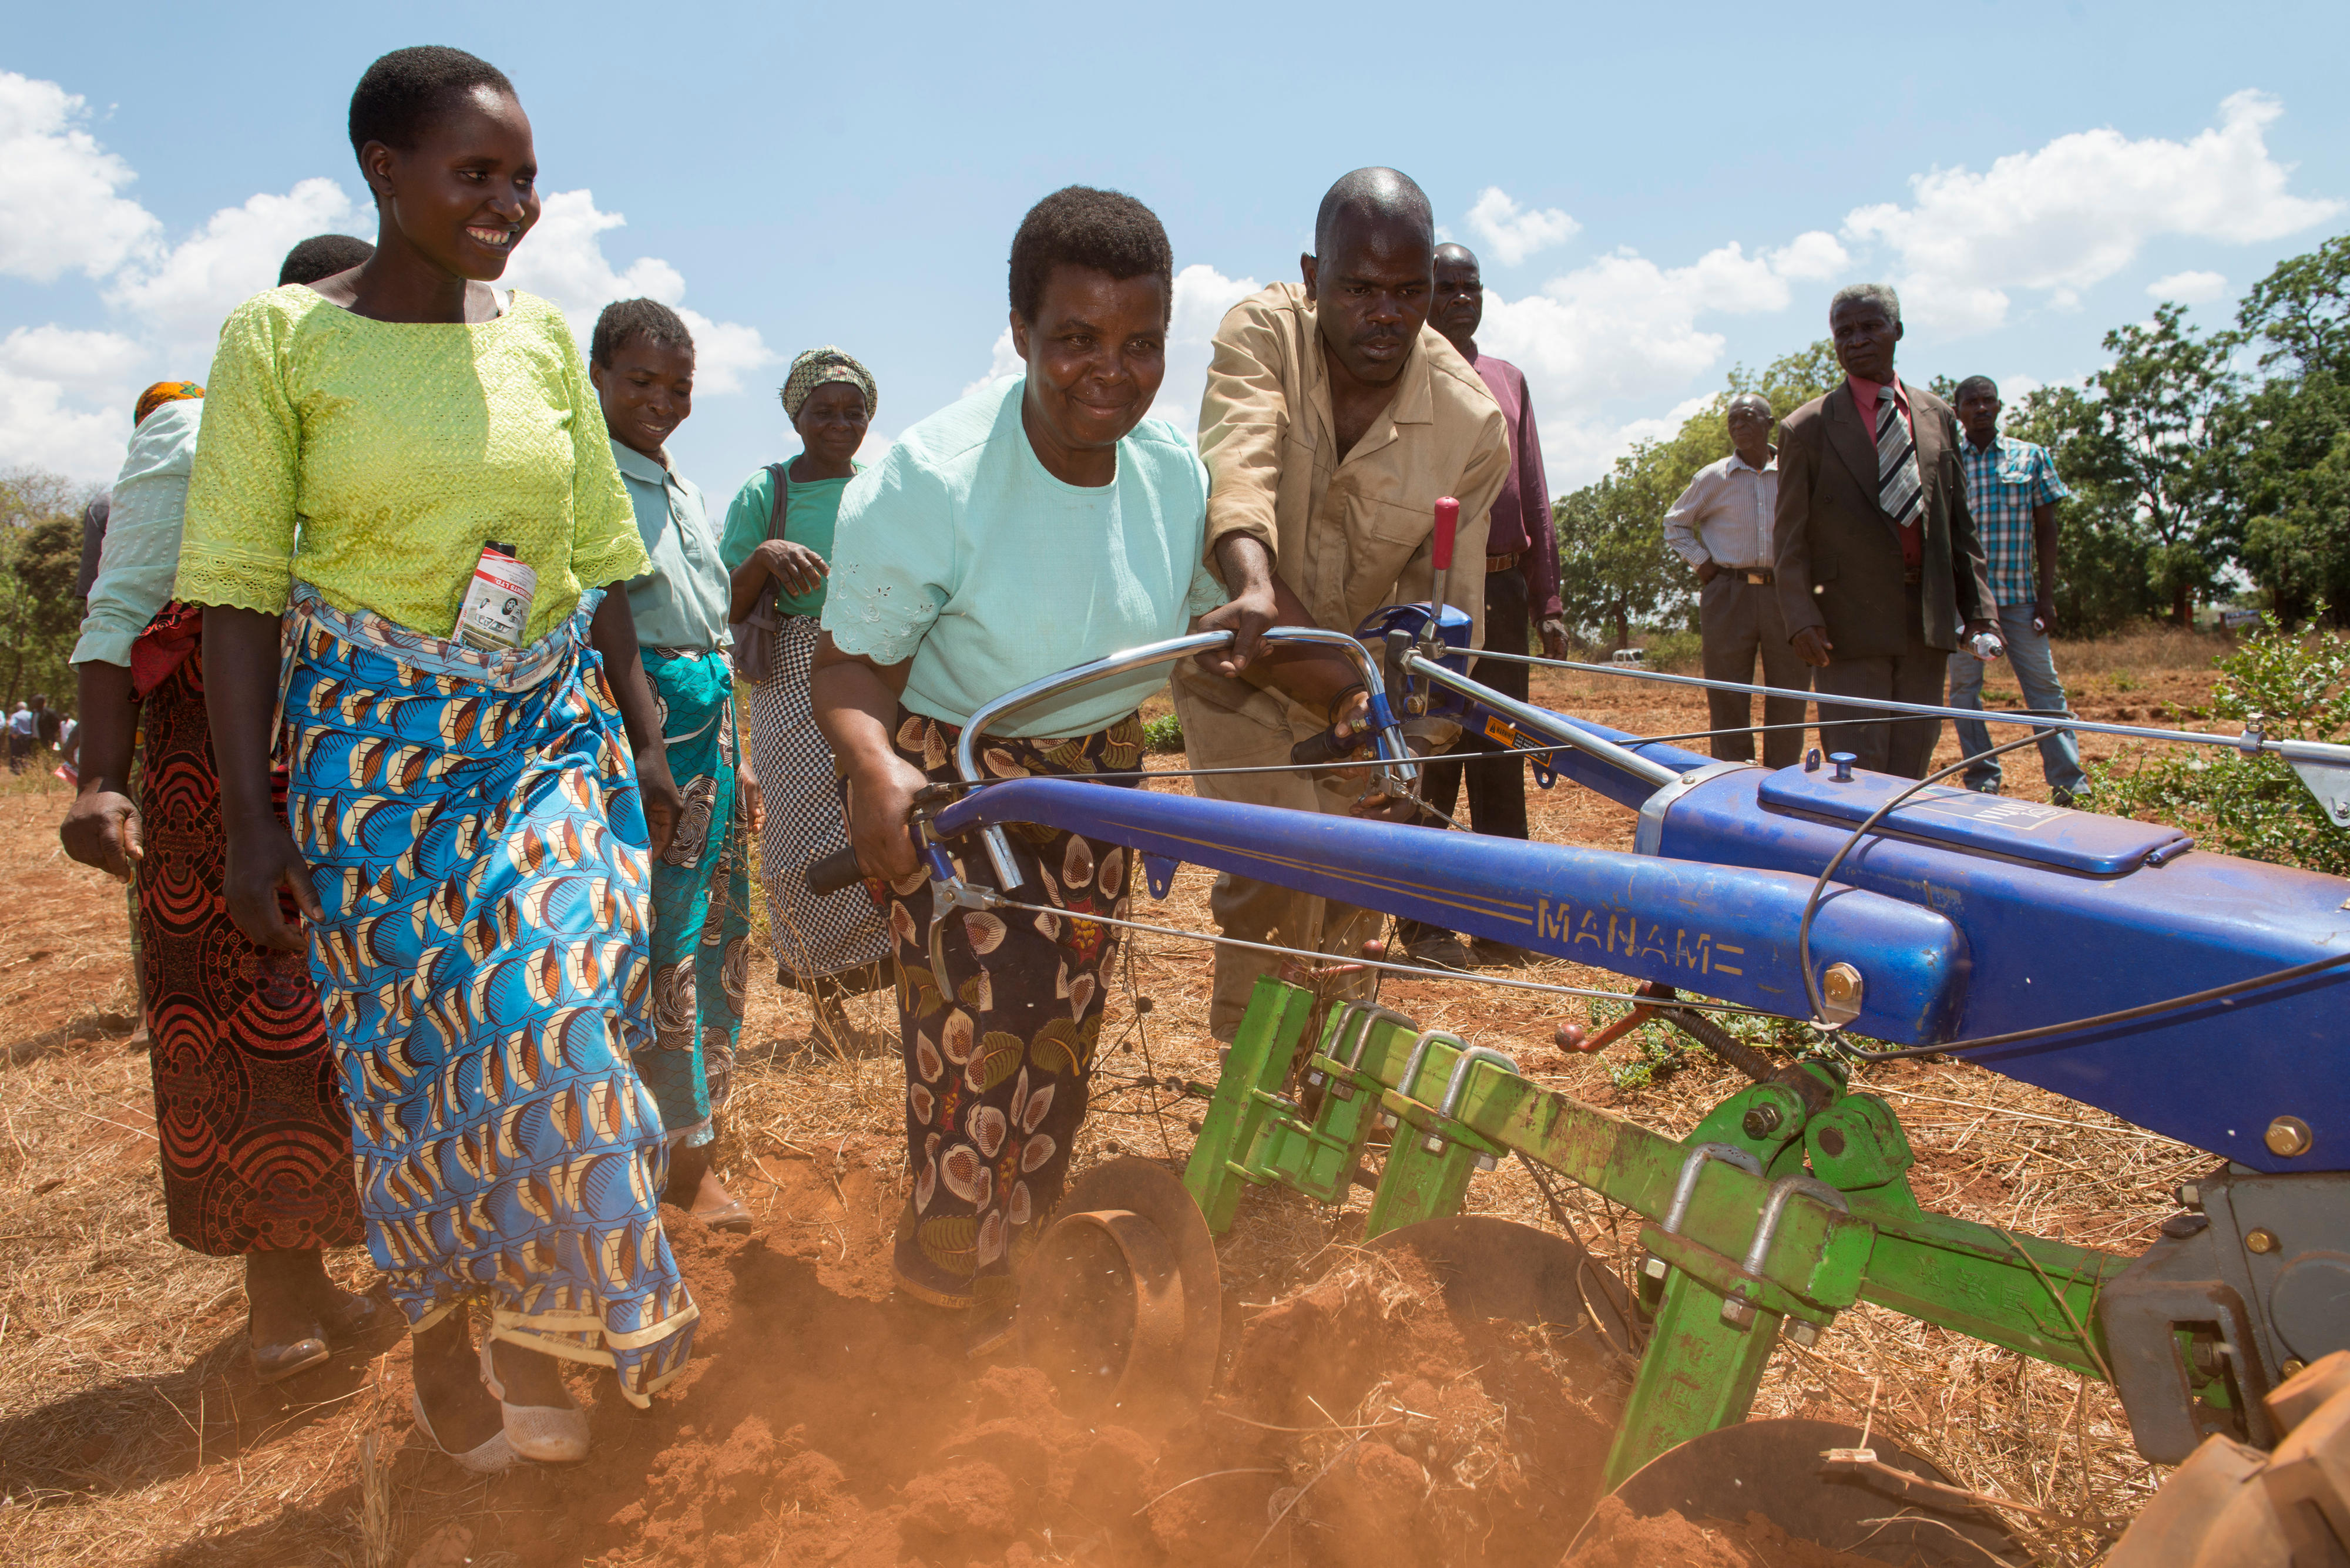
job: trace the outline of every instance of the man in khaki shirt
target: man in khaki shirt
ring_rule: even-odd
[[[1234,600],[1199,623],[1240,633],[1234,654],[1178,666],[1172,686],[1192,768],[1285,765],[1293,743],[1326,729],[1334,715],[1306,711],[1259,683],[1273,655],[1257,658],[1256,632],[1270,621],[1303,620],[1350,632],[1379,607],[1430,597],[1433,502],[1450,494],[1462,504],[1447,600],[1471,616],[1472,643],[1482,646],[1482,567],[1489,512],[1511,463],[1504,417],[1477,373],[1426,320],[1433,287],[1433,223],[1424,193],[1395,170],[1365,169],[1343,177],[1324,198],[1315,226],[1315,254],[1301,256],[1302,284],[1275,284],[1233,306],[1217,331],[1200,422],[1200,447],[1211,476],[1207,550]],[[1377,929],[1377,916],[1227,873],[1216,881],[1210,904],[1224,935],[1352,957]],[[1203,775],[1195,785],[1208,798],[1341,814],[1353,810],[1361,784],[1333,771]],[[1233,1037],[1256,980],[1281,961],[1269,955],[1219,947],[1210,1028],[1219,1040]],[[1329,994],[1367,994],[1367,981],[1358,975],[1328,989]]]

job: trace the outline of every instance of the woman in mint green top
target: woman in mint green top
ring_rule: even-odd
[[[749,706],[750,753],[765,806],[761,858],[777,952],[779,983],[806,990],[815,1002],[819,1029],[846,1047],[840,997],[879,986],[889,937],[868,898],[858,888],[821,897],[807,892],[798,868],[847,846],[829,747],[816,724],[810,703],[810,679],[841,496],[858,468],[853,459],[867,432],[878,396],[872,377],[855,358],[829,346],[798,355],[780,395],[805,450],[790,462],[760,469],[741,489],[729,510],[720,554],[733,575],[733,618],[739,623],[761,616],[773,630],[771,666],[756,682]],[[770,538],[778,474],[786,487],[779,537]]]
[[[907,1096],[909,1199],[896,1233],[892,1271],[900,1291],[934,1305],[971,1308],[969,1344],[983,1351],[1007,1340],[1017,1294],[1012,1265],[1051,1220],[1083,1122],[1119,935],[1138,869],[1125,846],[1051,826],[1022,825],[1011,835],[1036,909],[1000,913],[938,909],[908,833],[909,807],[926,784],[955,780],[954,750],[973,711],[1005,691],[1072,665],[1168,638],[1223,611],[1224,591],[1204,567],[1208,474],[1180,431],[1147,416],[1163,379],[1173,279],[1171,248],[1159,219],[1130,195],[1073,186],[1049,195],[1025,217],[1010,250],[1010,329],[1025,374],[989,386],[912,426],[846,494],[815,680],[815,708],[846,774],[859,867],[888,884]],[[993,777],[1064,776],[1134,788],[1144,753],[1139,704],[1166,680],[1163,668],[1083,690],[987,734],[982,763]],[[1274,678],[1299,700],[1326,703],[1352,677],[1342,659],[1285,662]]]

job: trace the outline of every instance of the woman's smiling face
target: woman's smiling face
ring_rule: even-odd
[[[384,228],[396,232],[419,255],[453,277],[487,282],[501,276],[515,245],[537,221],[542,208],[536,182],[537,170],[531,125],[515,97],[484,86],[453,99],[428,120],[414,147],[404,150],[369,141],[359,160],[384,215]]]

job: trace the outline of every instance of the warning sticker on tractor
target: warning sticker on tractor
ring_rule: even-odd
[[[1898,810],[1899,815],[1924,815],[1959,817],[2018,832],[2031,832],[2076,814],[2069,808],[2020,799],[2007,798],[1962,790],[1924,793]]]
[[[1487,736],[1502,745],[1513,747],[1517,745],[1520,734],[1513,727],[1499,718],[1490,716],[1485,720],[1484,730]]]

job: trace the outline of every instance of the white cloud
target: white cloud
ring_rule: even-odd
[[[1541,251],[1565,243],[1579,231],[1580,223],[1560,209],[1524,210],[1500,187],[1487,187],[1466,214],[1466,222],[1501,265],[1513,267]]]
[[[1510,301],[1489,288],[1479,347],[1516,364],[1525,372],[1542,429],[1548,480],[1555,492],[1586,481],[1633,441],[1675,429],[1684,412],[1662,421],[1622,421],[1616,410],[1682,391],[1720,366],[1725,346],[1723,335],[1700,326],[1704,316],[1778,313],[1793,302],[1792,284],[1835,275],[1850,263],[1834,236],[1813,231],[1777,249],[1751,254],[1737,242],[1718,248],[1680,267],[1666,267],[1622,249],[1551,280],[1537,293]]]
[[[87,391],[116,389],[132,380],[148,356],[146,348],[133,339],[116,333],[64,328],[52,324],[35,327],[16,327],[0,343],[0,370]]]
[[[602,253],[601,233],[626,225],[624,214],[598,211],[590,190],[546,193],[540,219],[518,246],[502,281],[550,300],[573,318],[584,338],[603,306],[617,299],[643,296],[674,306],[683,297],[686,283],[676,268],[660,258],[642,257],[618,272]]]
[[[75,406],[68,401],[68,389],[57,380],[0,365],[0,468],[26,465],[61,472],[77,479],[108,480],[119,470],[130,423],[129,401],[118,398],[112,405]]]
[[[240,206],[219,209],[200,231],[176,244],[122,268],[106,293],[109,303],[146,319],[169,352],[203,358],[182,373],[201,379],[224,319],[241,301],[275,286],[285,253],[302,239],[325,232],[365,233],[373,231],[372,213],[363,214],[339,184],[328,178],[303,179],[287,194],[257,193]]]
[[[2060,136],[2037,151],[2000,157],[1984,173],[1938,169],[1912,178],[1913,205],[1886,203],[1856,208],[1848,214],[1842,232],[1853,242],[1883,241],[1898,256],[1906,317],[1953,335],[1992,328],[2006,320],[2012,288],[2047,291],[2059,308],[2077,301],[2078,291],[2119,273],[2149,240],[2171,234],[2240,244],[2276,239],[2318,223],[2342,211],[2342,202],[2292,195],[2286,189],[2291,171],[2270,155],[2263,132],[2283,111],[2277,100],[2249,89],[2233,94],[2220,105],[2220,123],[2183,143],[2157,138],[2132,140],[2109,128]]]
[[[502,282],[551,300],[571,319],[583,348],[604,306],[620,298],[647,297],[678,307],[686,292],[685,279],[676,267],[658,257],[642,257],[618,270],[603,254],[600,234],[626,224],[623,213],[599,212],[588,189],[546,194],[540,219],[517,249]],[[754,326],[713,320],[693,310],[679,310],[696,340],[696,391],[704,395],[729,395],[744,390],[746,375],[778,358]]]
[[[2205,270],[2189,270],[2168,275],[2147,285],[2145,293],[2158,301],[2174,302],[2190,305],[2206,303],[2224,297],[2227,291],[2227,278],[2220,273]]]
[[[76,270],[103,282],[102,297],[124,330],[84,330],[59,325],[15,327],[0,343],[0,464],[26,463],[99,481],[119,469],[132,401],[141,385],[162,377],[204,378],[221,320],[242,300],[272,286],[286,250],[317,232],[369,232],[374,214],[331,178],[307,178],[284,194],[263,192],[216,213],[192,234],[167,244],[161,223],[120,191],[136,178],[130,166],[88,134],[86,101],[54,84],[0,70],[0,273],[47,283]],[[625,220],[597,209],[589,190],[547,195],[542,219],[509,269],[508,281],[550,299],[574,319],[584,340],[597,313],[610,300],[640,294],[676,306],[685,295],[685,279],[669,262],[647,256],[618,269],[603,255],[601,235]],[[776,358],[755,327],[681,310],[697,338],[701,390],[716,396],[742,391],[750,374]]]
[[[1255,277],[1229,278],[1207,264],[1191,264],[1177,273],[1174,282],[1174,303],[1168,340],[1166,373],[1151,413],[1196,440],[1200,400],[1206,382],[1214,333],[1232,307],[1263,286]]]
[[[1024,364],[1014,348],[1013,333],[1007,323],[992,346],[991,363],[985,373],[963,386],[958,397],[967,397],[1003,378],[1024,373]]]
[[[87,102],[53,83],[0,70],[0,272],[46,283],[75,269],[95,278],[109,273],[156,233],[160,225],[138,202],[116,193],[136,177],[127,162],[106,150],[78,124],[88,118]]]
[[[119,469],[137,390],[149,378],[140,374],[150,355],[144,346],[120,334],[45,326],[13,328],[0,343],[0,468],[28,464],[83,479],[108,479]]]

